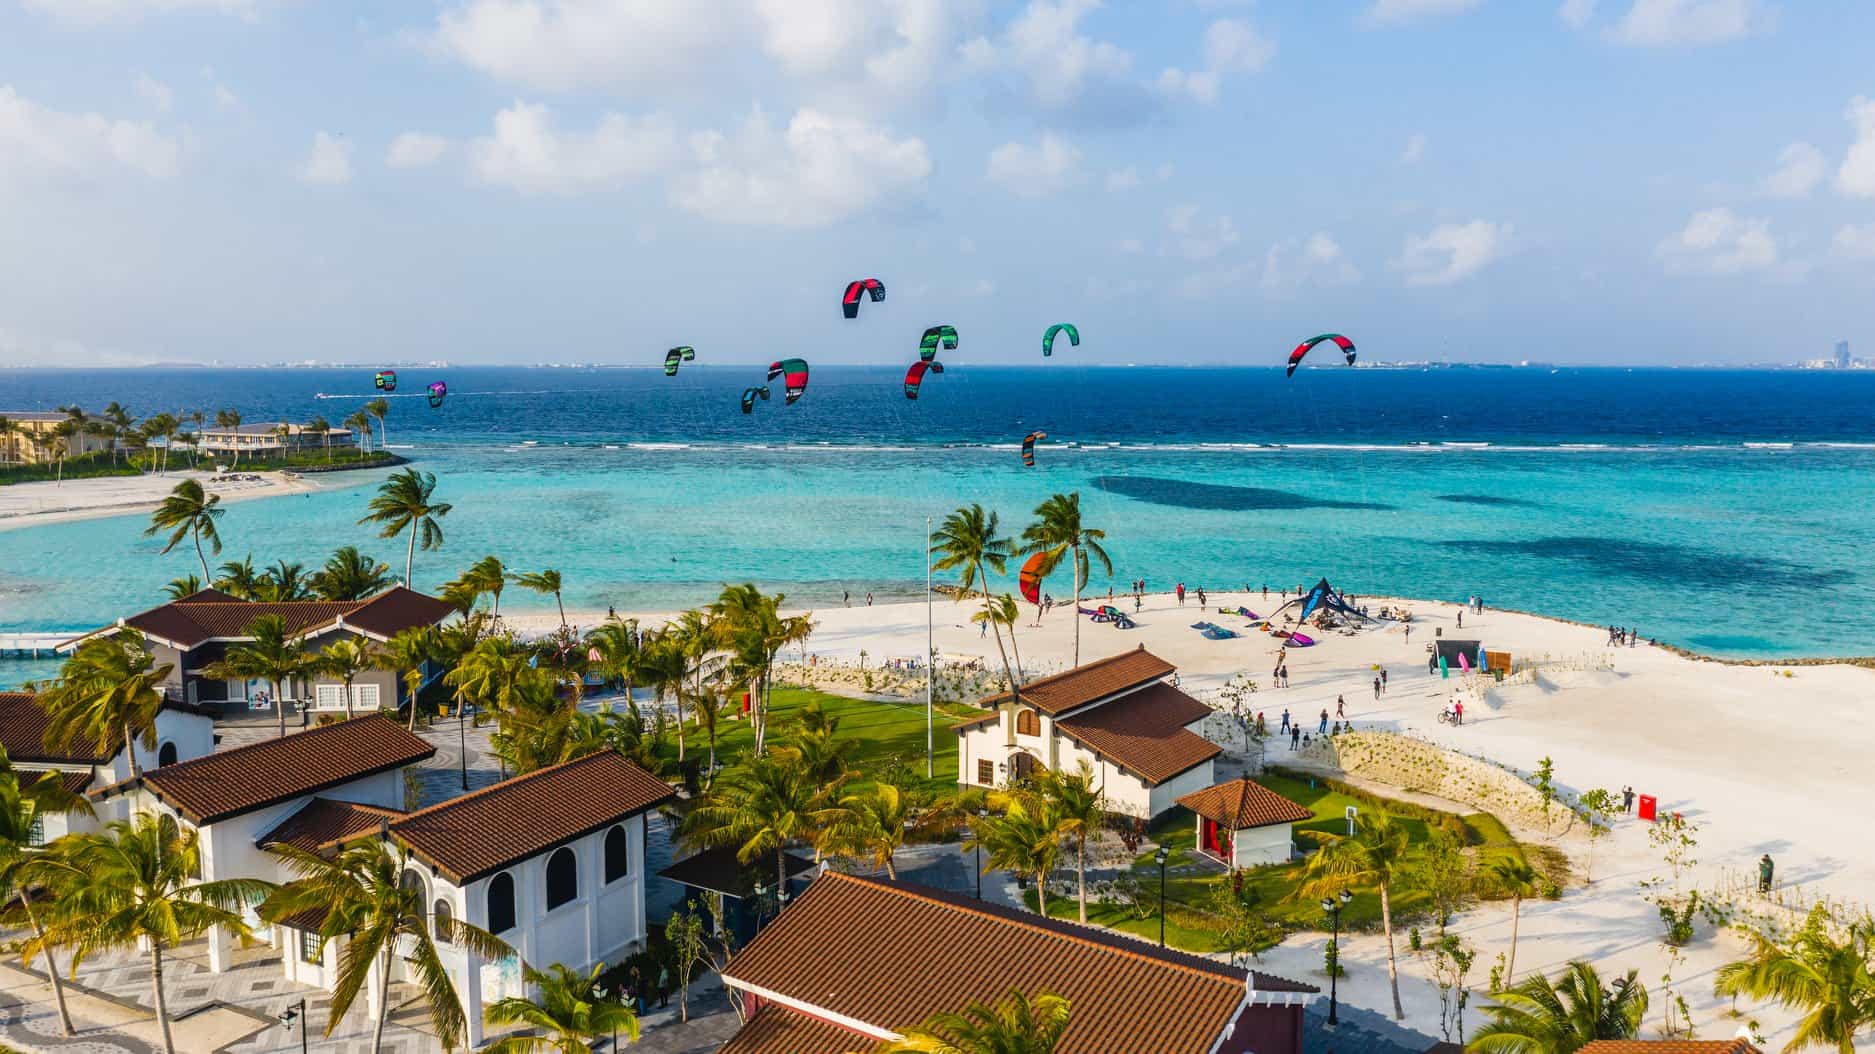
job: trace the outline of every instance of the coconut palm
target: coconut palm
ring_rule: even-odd
[[[284,687],[292,680],[308,673],[312,667],[312,658],[307,655],[300,640],[289,631],[283,618],[276,614],[264,614],[253,619],[242,632],[249,640],[230,646],[221,661],[210,664],[204,671],[206,676],[218,679],[265,680],[271,685],[278,724],[278,735],[285,736],[284,705]]]
[[[562,579],[559,571],[551,569],[545,569],[537,572],[523,572],[514,577],[516,584],[531,591],[542,594],[550,594],[555,599],[561,626],[567,625],[562,596]]]
[[[311,579],[306,573],[303,564],[280,559],[263,572],[255,588],[258,600],[266,602],[290,602],[311,599],[314,595]]]
[[[1014,597],[1005,593],[986,598],[983,609],[971,615],[970,620],[974,623],[989,623],[1008,635],[1016,673],[1020,676],[1023,672],[1019,649],[1016,642],[1015,627],[1021,616]]]
[[[906,1031],[902,1039],[884,1042],[875,1048],[874,1054],[1053,1054],[1071,1019],[1069,1000],[1043,990],[1030,997],[1014,989],[994,1007],[975,1001],[959,1013],[938,1013]]]
[[[759,753],[765,749],[773,663],[783,647],[806,640],[813,626],[806,616],[783,617],[779,612],[785,598],[784,594],[763,595],[752,582],[739,585],[726,585],[719,596],[708,608],[716,641],[731,653],[731,671],[741,682],[754,684],[755,749]]]
[[[218,428],[228,430],[238,430],[243,420],[242,416],[238,411],[230,409],[223,409],[215,412],[215,422]],[[234,447],[234,456],[231,462],[231,467],[238,467],[241,448],[237,442]]]
[[[391,671],[401,676],[409,707],[408,728],[414,732],[418,708],[418,696],[423,685],[427,664],[437,659],[441,641],[439,633],[434,626],[413,626],[399,631],[373,654],[377,668]]]
[[[587,633],[586,640],[589,647],[599,653],[598,667],[607,677],[622,680],[629,707],[638,677],[638,671],[643,652],[636,620],[624,620],[615,616]],[[610,709],[609,701],[605,706]]]
[[[828,825],[825,838],[830,852],[864,860],[876,867],[883,867],[889,878],[896,880],[895,853],[904,846],[913,812],[911,798],[892,783],[878,781],[863,790],[841,797]]]
[[[739,862],[748,866],[772,852],[781,889],[787,880],[784,849],[791,843],[815,844],[832,813],[824,790],[797,759],[786,755],[756,754],[724,772],[682,823],[681,837],[704,847],[734,846]]]
[[[1408,868],[1409,837],[1407,831],[1385,812],[1371,812],[1359,817],[1354,835],[1337,839],[1315,853],[1307,863],[1298,896],[1313,897],[1332,895],[1353,886],[1372,886],[1377,889],[1381,904],[1383,928],[1387,940],[1389,977],[1396,1021],[1405,1017],[1399,991],[1392,923],[1390,892]]]
[[[830,794],[837,794],[841,784],[853,776],[853,762],[860,746],[858,739],[838,736],[839,719],[826,714],[818,699],[811,701],[798,711],[790,741],[780,749],[796,758],[805,766],[810,777],[820,783]]]
[[[1833,1048],[1844,1054],[1853,1054],[1858,1035],[1869,1034],[1875,1025],[1875,925],[1865,920],[1849,927],[1846,932],[1832,932],[1830,920],[1819,905],[1789,942],[1779,943],[1760,933],[1751,934],[1752,950],[1747,957],[1722,966],[1715,978],[1714,993],[1772,1001],[1802,1014],[1792,1040],[1782,1049],[1787,1054],[1812,1047]]]
[[[378,420],[381,446],[388,448],[388,435],[385,424],[389,409],[388,401],[383,398],[378,398],[366,403],[363,409]]]
[[[345,427],[362,440],[357,446],[360,453],[368,453],[372,436],[370,414],[361,408],[348,416],[342,422]]]
[[[243,600],[257,600],[262,587],[263,576],[254,565],[252,557],[250,553],[240,561],[228,561],[221,564],[212,580],[214,588]]]
[[[20,426],[5,415],[0,415],[0,464],[16,461],[14,434],[20,430]]]
[[[47,973],[64,1033],[71,1036],[75,1030],[67,1007],[54,947],[45,941],[46,933],[34,900],[51,892],[54,901],[58,893],[37,878],[52,875],[50,868],[35,868],[36,858],[43,855],[43,819],[50,815],[92,815],[88,801],[65,789],[58,772],[27,772],[16,770],[0,750],[0,903],[7,905],[7,923],[13,923],[15,915],[24,919],[32,934],[35,949],[45,955]],[[25,965],[30,966],[32,954],[28,952]]]
[[[366,641],[360,638],[349,638],[334,642],[326,647],[314,660],[313,666],[318,672],[340,679],[344,687],[346,717],[353,717],[353,684],[358,674],[375,666],[376,658]]]
[[[389,986],[393,961],[400,956],[422,990],[431,1023],[442,1050],[454,1050],[461,1041],[466,1022],[458,994],[436,949],[437,938],[494,962],[513,958],[513,949],[492,934],[452,916],[430,913],[422,882],[404,883],[409,866],[408,850],[394,850],[382,841],[370,840],[351,845],[329,860],[288,845],[277,847],[297,877],[279,888],[260,906],[261,917],[274,921],[314,910],[325,912],[318,934],[326,939],[344,938],[325,1034],[329,1036],[369,980],[378,984],[372,1051],[381,1050],[385,1022],[390,1009]]]
[[[931,534],[929,543],[935,557],[934,570],[959,572],[960,601],[980,586],[988,609],[988,571],[1004,574],[1013,549],[1011,540],[999,535],[999,519],[996,513],[987,511],[978,503],[950,512]],[[992,618],[991,624],[1010,688],[1012,701],[1019,701],[1019,682],[1003,644],[1000,622]]]
[[[1098,833],[1108,813],[1108,803],[1100,789],[1095,784],[1095,776],[1088,762],[1083,758],[1075,770],[1065,772],[1045,770],[1038,774],[1035,789],[1047,803],[1057,821],[1056,828],[1060,836],[1074,838],[1077,855],[1076,865],[1078,886],[1079,922],[1087,922],[1086,850],[1089,836]]]
[[[147,536],[166,531],[171,532],[161,553],[168,554],[186,537],[192,538],[205,579],[210,577],[202,540],[208,539],[209,550],[218,556],[223,548],[215,522],[226,512],[219,505],[221,496],[206,494],[200,482],[194,479],[185,479],[176,485],[151,516],[150,526],[143,532]]]
[[[491,617],[499,619],[500,598],[507,581],[506,569],[498,557],[490,554],[478,561],[444,586],[443,597],[465,612],[473,607],[483,595],[493,596]]]
[[[700,694],[703,687],[704,661],[717,647],[715,631],[704,611],[692,608],[681,612],[665,627],[664,634],[672,638],[688,669],[694,675],[694,694]],[[684,727],[684,701],[686,693],[680,688],[675,694],[677,709],[679,760],[683,759],[685,746]]]
[[[269,895],[274,884],[258,879],[200,880],[202,857],[196,831],[182,829],[172,815],[151,813],[111,824],[105,831],[76,837],[59,861],[58,897],[46,942],[73,948],[71,970],[95,952],[136,947],[149,954],[153,1003],[167,1054],[175,1052],[164,988],[165,954],[215,927],[243,939],[252,935],[241,910]]]
[[[493,636],[480,641],[464,655],[444,677],[444,683],[455,689],[456,701],[472,703],[499,715],[515,711],[522,682],[534,671],[532,652],[508,636]]]
[[[485,1016],[489,1024],[526,1026],[542,1034],[504,1037],[485,1048],[487,1054],[590,1054],[593,1042],[602,1037],[620,1034],[635,1043],[641,1034],[637,1014],[619,998],[603,994],[598,979],[605,966],[597,963],[590,974],[581,974],[562,964],[554,964],[544,972],[528,968],[523,977],[536,994],[532,998],[506,997],[488,1006]]]
[[[638,655],[636,671],[638,676],[654,693],[654,705],[660,714],[667,696],[675,696],[679,701],[679,719],[677,723],[680,764],[684,757],[684,731],[681,710],[681,699],[688,680],[688,664],[684,651],[684,642],[668,630],[651,637],[644,642]],[[627,709],[635,715],[639,715],[636,703],[628,700]]]
[[[1495,1004],[1481,1010],[1488,1022],[1476,1029],[1466,1049],[1473,1054],[1571,1054],[1592,1041],[1633,1039],[1638,1036],[1648,1003],[1648,994],[1633,969],[1613,984],[1604,986],[1595,968],[1584,961],[1571,961],[1555,983],[1539,974],[1492,996]]]
[[[140,632],[126,627],[115,634],[86,640],[62,666],[57,679],[37,697],[49,720],[44,735],[47,746],[68,751],[100,744],[122,744],[134,779],[142,773],[134,747],[139,741],[149,752],[157,748],[156,719],[166,699],[162,687],[174,670],[173,664],[157,663]]]
[[[192,573],[171,580],[164,587],[165,595],[172,601],[181,600],[202,590],[204,586],[201,578]]]
[[[328,420],[323,415],[315,415],[302,426],[302,435],[309,434],[316,434],[320,436],[329,462],[330,456],[329,437],[332,429]]]
[[[394,582],[388,565],[364,554],[356,546],[344,546],[333,553],[320,570],[313,573],[309,580],[313,591],[319,598],[329,600],[362,600],[384,590]]]
[[[1045,800],[1032,795],[1012,795],[1003,814],[979,819],[962,848],[969,852],[979,847],[984,851],[983,870],[1003,869],[1035,877],[1039,913],[1047,917],[1046,879],[1055,869],[1061,854],[1060,819]]]
[[[1495,881],[1513,900],[1513,926],[1503,982],[1507,986],[1514,982],[1515,975],[1514,967],[1520,921],[1521,900],[1528,896],[1535,895],[1538,889],[1538,875],[1525,861],[1515,858],[1503,858],[1493,862],[1489,870]]]
[[[719,731],[719,723],[731,702],[713,687],[704,687],[691,696],[691,713],[697,724],[706,736],[708,747],[708,763],[706,785],[713,780],[717,762],[716,747]]]
[[[439,521],[451,511],[451,504],[436,502],[434,494],[436,480],[434,475],[407,468],[387,478],[368,506],[369,512],[358,522],[378,525],[382,538],[393,538],[408,529],[409,537],[404,585],[411,586],[414,554],[420,538],[425,551],[440,547],[445,538]]]
[[[1051,572],[1064,557],[1072,557],[1075,620],[1073,664],[1079,666],[1079,603],[1083,589],[1089,577],[1090,557],[1098,561],[1105,575],[1112,575],[1111,560],[1101,544],[1106,532],[1084,526],[1082,518],[1079,492],[1067,494],[1054,494],[1035,509],[1036,521],[1023,530],[1024,553],[1044,553],[1045,557],[1042,569],[1044,574]]]

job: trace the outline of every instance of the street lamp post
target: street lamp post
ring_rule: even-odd
[[[458,707],[459,721],[459,749],[461,773],[461,784],[464,791],[469,790],[466,762],[466,720],[469,708],[467,704],[463,704]]]
[[[294,1030],[297,1021],[301,1038],[302,1054],[307,1054],[308,1047],[307,1028],[305,1023],[306,1003],[305,999],[301,998],[281,1014],[279,1018],[280,1023],[287,1031],[290,1036]]]
[[[1320,902],[1324,911],[1331,916],[1333,923],[1333,934],[1331,945],[1335,952],[1332,966],[1330,970],[1331,990],[1331,1004],[1326,1026],[1331,1029],[1338,1026],[1338,990],[1337,981],[1340,970],[1339,923],[1343,908],[1353,899],[1350,890],[1343,889],[1336,897],[1324,897]]]
[[[1165,893],[1167,861],[1169,856],[1169,849],[1165,846],[1161,845],[1157,850],[1154,857],[1160,871],[1159,898],[1159,944],[1161,948],[1165,947]]]

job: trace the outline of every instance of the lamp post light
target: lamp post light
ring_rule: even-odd
[[[1338,1026],[1338,992],[1337,979],[1341,969],[1339,961],[1339,923],[1342,911],[1353,899],[1352,893],[1345,889],[1335,897],[1324,897],[1320,902],[1325,913],[1329,914],[1333,922],[1333,935],[1330,946],[1334,949],[1333,963],[1330,970],[1331,990],[1331,1004],[1326,1026],[1331,1029]]]
[[[306,1011],[306,1000],[302,998],[290,1006],[277,1018],[290,1036],[294,1030],[296,1022],[299,1022],[302,1054],[307,1054],[308,1047],[307,1028],[304,1022]]]
[[[459,752],[461,771],[461,784],[464,791],[469,790],[466,761],[467,754],[466,745],[466,721],[470,707],[466,703],[458,706],[459,722]],[[414,697],[411,705],[415,706]]]
[[[1162,844],[1155,853],[1154,858],[1160,870],[1159,897],[1159,944],[1161,948],[1165,947],[1165,894],[1167,861],[1169,856],[1169,849]]]
[[[976,877],[976,899],[982,901],[982,878],[980,836],[982,823],[988,816],[988,809],[977,810],[978,823],[972,832],[973,852],[973,860]]]

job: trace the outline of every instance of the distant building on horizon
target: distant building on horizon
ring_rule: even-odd
[[[1852,361],[1850,354],[1848,341],[1843,340],[1836,343],[1834,360],[1837,369],[1847,369],[1851,367]]]

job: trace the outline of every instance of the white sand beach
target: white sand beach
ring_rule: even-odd
[[[68,521],[121,515],[154,509],[183,478],[201,479],[208,492],[220,495],[224,503],[295,494],[317,489],[330,484],[314,482],[312,478],[275,471],[253,473],[259,480],[211,483],[212,472],[183,470],[157,475],[101,477],[52,482],[29,482],[0,487],[0,531]]]
[[[1132,631],[1082,621],[1080,650],[1084,661],[1142,644],[1179,666],[1182,688],[1203,698],[1237,674],[1247,674],[1261,686],[1252,703],[1275,728],[1285,707],[1313,733],[1323,708],[1333,714],[1340,696],[1357,728],[1405,733],[1527,772],[1549,756],[1563,795],[1629,785],[1699,825],[1697,863],[1684,878],[1687,888],[1748,887],[1762,852],[1775,858],[1780,899],[1791,904],[1822,895],[1867,907],[1875,898],[1875,846],[1857,816],[1870,786],[1867,764],[1875,749],[1875,670],[1851,665],[1740,665],[1695,659],[1650,646],[1609,648],[1605,631],[1532,615],[1486,610],[1456,626],[1457,607],[1363,596],[1366,606],[1404,605],[1413,611],[1410,640],[1401,624],[1354,634],[1323,633],[1317,646],[1289,651],[1290,689],[1269,684],[1279,642],[1216,610],[1243,605],[1267,615],[1280,601],[1259,595],[1212,594],[1206,607],[1149,595]],[[1580,827],[1551,835],[1505,816],[1525,841],[1554,841],[1574,859],[1578,876],[1559,901],[1525,904],[1518,947],[1517,972],[1552,971],[1573,958],[1591,959],[1605,974],[1635,969],[1656,989],[1667,964],[1657,910],[1642,898],[1639,882],[1668,874],[1641,821],[1625,817],[1595,848],[1593,885],[1580,880],[1587,844]],[[916,602],[815,610],[816,630],[806,649],[825,663],[918,656],[925,649],[925,608]],[[1545,667],[1525,682],[1466,693],[1464,727],[1440,725],[1436,716],[1465,681],[1428,674],[1426,645],[1437,629]],[[1712,971],[1744,950],[1738,937],[1703,926],[1674,976],[1703,1038],[1728,1038],[1740,1024],[1711,993]],[[1363,935],[1348,944],[1342,998],[1371,1009],[1387,1008],[1383,942]],[[1019,626],[1017,640],[1028,677],[1070,666],[1072,621],[1059,607],[1039,627]],[[1473,977],[1481,987],[1490,962],[1509,945],[1510,909],[1507,902],[1469,910],[1456,926],[1481,952]],[[935,647],[943,655],[979,655],[996,664],[995,645],[968,622],[966,604],[937,603]],[[1402,987],[1411,1026],[1436,1033],[1437,993],[1402,943]],[[1265,956],[1265,969],[1322,981],[1321,937],[1293,939]],[[1774,1047],[1789,1039],[1790,1016],[1760,1007],[1754,1013]],[[1211,641],[1188,627],[1201,618],[1245,632],[1239,639]],[[523,632],[550,629],[557,618],[527,614],[511,619]],[[1376,701],[1372,686],[1375,663],[1389,670],[1389,693]],[[1267,760],[1278,765],[1292,757],[1286,740],[1270,740]],[[572,621],[590,627],[604,615],[582,611]],[[1658,992],[1649,1020],[1659,1023]]]

